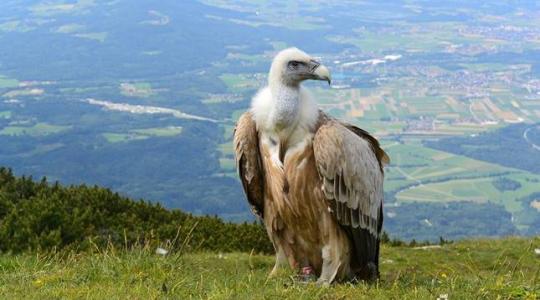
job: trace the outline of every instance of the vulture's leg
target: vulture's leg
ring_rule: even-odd
[[[284,232],[283,230],[275,231],[267,227],[269,236],[273,244],[276,254],[276,259],[275,264],[272,270],[269,275],[269,277],[273,277],[279,274],[279,271],[289,266],[295,268],[297,264],[292,251],[289,244],[288,244],[283,236]]]
[[[284,250],[276,243],[275,242],[274,246],[276,253],[276,259],[275,264],[271,272],[270,271],[269,277],[273,277],[277,275],[281,269],[286,268],[288,264],[288,260]]]
[[[328,285],[336,280],[339,281],[349,278],[351,276],[350,261],[350,246],[347,241],[342,238],[344,237],[338,234],[334,239],[330,240],[330,243],[324,246],[322,250],[322,260],[323,260],[320,277],[317,281],[318,284],[324,285]]]
[[[328,285],[333,282],[338,272],[341,263],[338,258],[335,254],[335,249],[328,245],[325,245],[322,250],[322,256],[323,262],[321,271],[321,275],[317,281],[318,284],[324,285]]]

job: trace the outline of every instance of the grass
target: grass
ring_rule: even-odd
[[[471,240],[429,249],[417,249],[409,247],[382,247],[380,281],[373,284],[336,284],[326,288],[311,284],[303,284],[295,281],[291,271],[285,271],[276,278],[267,280],[267,275],[273,265],[273,257],[243,253],[207,253],[185,254],[176,253],[166,256],[158,256],[150,249],[140,249],[127,251],[110,248],[87,254],[73,254],[60,253],[44,255],[40,254],[0,255],[0,298],[7,299],[19,298],[46,299],[52,298],[129,299],[169,298],[176,299],[433,299],[446,294],[449,299],[538,299],[540,295],[540,256],[534,254],[534,248],[540,248],[540,237],[530,239],[510,238],[499,240]]]

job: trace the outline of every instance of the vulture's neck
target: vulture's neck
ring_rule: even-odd
[[[315,127],[319,114],[317,106],[306,89],[299,86],[295,87],[284,85],[276,85],[270,84],[256,95],[252,101],[251,110],[259,131],[266,135],[277,137],[281,140],[289,140],[291,135],[300,136],[304,136],[311,133]]]
[[[300,86],[295,87],[282,84],[278,84],[276,85],[270,85],[270,87],[272,98],[272,104],[271,121],[276,131],[280,131],[294,128],[297,125],[301,106],[300,97]]]

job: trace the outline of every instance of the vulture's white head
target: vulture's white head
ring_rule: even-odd
[[[296,48],[288,48],[278,53],[273,60],[268,77],[269,86],[261,90],[254,98],[252,102],[251,110],[257,123],[258,128],[265,128],[270,131],[279,131],[284,134],[288,134],[287,130],[283,131],[284,128],[291,129],[302,123],[303,128],[311,128],[318,118],[318,109],[316,103],[312,100],[308,91],[301,87],[301,82],[310,79],[327,81],[330,85],[331,79],[329,70],[303,51]]]
[[[270,68],[269,79],[269,86],[284,85],[291,87],[298,87],[301,82],[310,79],[327,81],[330,85],[331,81],[330,73],[328,69],[310,56],[304,52],[296,48],[289,48],[279,52],[275,57]]]

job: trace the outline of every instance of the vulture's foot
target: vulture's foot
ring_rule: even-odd
[[[317,280],[316,284],[322,287],[329,287],[331,283],[332,282],[330,282],[326,279],[321,277]]]
[[[300,282],[305,283],[315,282],[317,279],[317,277],[314,270],[311,266],[307,266],[302,268],[297,276],[297,280]]]

